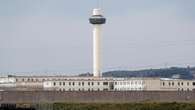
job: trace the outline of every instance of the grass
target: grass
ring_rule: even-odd
[[[108,103],[54,103],[53,108],[53,110],[195,110],[195,103],[179,103],[173,102],[175,103],[126,103],[122,104]]]

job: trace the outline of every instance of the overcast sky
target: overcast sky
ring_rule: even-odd
[[[0,0],[0,73],[15,72],[63,72],[67,74],[75,74],[92,71],[92,26],[88,22],[88,18],[90,17],[92,10],[96,5],[96,0]],[[104,15],[107,19],[107,24],[103,26],[102,47],[102,65],[103,71],[116,70],[134,70],[146,68],[161,68],[173,66],[195,66],[195,0],[102,0],[101,6],[104,10]]]

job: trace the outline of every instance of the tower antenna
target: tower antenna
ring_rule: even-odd
[[[101,0],[97,0],[97,8],[99,8],[100,10],[101,6]]]

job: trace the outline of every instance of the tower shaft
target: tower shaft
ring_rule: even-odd
[[[100,54],[101,52],[100,47],[101,49],[100,45],[101,35],[101,25],[99,24],[95,24],[93,28],[93,71],[94,77],[101,77],[101,69],[100,71],[101,65],[101,58]]]

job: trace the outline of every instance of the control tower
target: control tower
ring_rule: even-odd
[[[99,77],[103,76],[101,74],[101,63],[100,59],[101,61],[100,55],[101,51],[100,50],[100,46],[101,42],[100,44],[101,36],[101,25],[106,23],[106,18],[104,18],[101,12],[101,9],[100,9],[96,8],[98,9],[93,9],[93,13],[91,17],[90,16],[89,21],[93,26],[93,76],[98,78]]]

